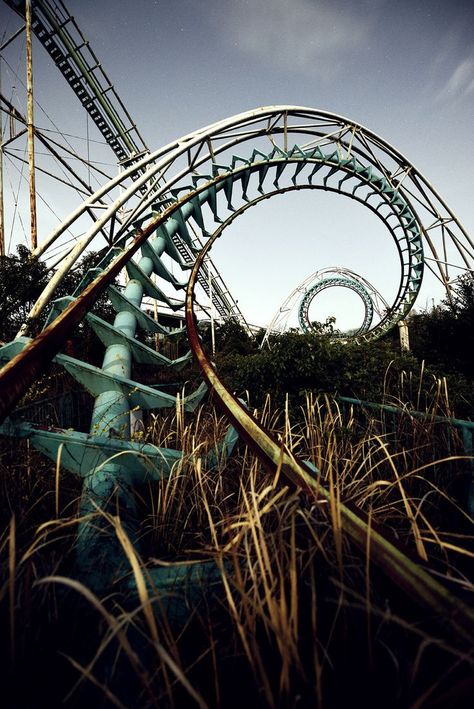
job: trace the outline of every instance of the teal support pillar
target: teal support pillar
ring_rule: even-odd
[[[118,455],[85,477],[81,502],[81,515],[84,519],[79,528],[77,553],[78,569],[81,577],[95,590],[102,590],[116,574],[120,574],[120,560],[123,556],[120,552],[118,541],[112,537],[113,531],[99,518],[90,522],[89,515],[111,508],[113,515],[119,513],[130,537],[134,542],[134,531],[136,519],[136,511],[130,474]],[[130,401],[123,393],[111,390],[103,392],[96,398],[91,423],[91,435],[130,439]],[[130,347],[125,344],[113,344],[107,347],[101,368],[108,374],[131,378],[132,357]],[[133,313],[124,310],[117,313],[113,324],[116,330],[133,338],[137,328],[137,319]],[[139,280],[131,279],[125,288],[124,297],[139,309],[143,296],[143,285]],[[150,276],[153,270],[153,261],[147,257],[142,257],[138,265],[146,276]],[[162,237],[149,241],[157,256],[161,256],[166,243]]]

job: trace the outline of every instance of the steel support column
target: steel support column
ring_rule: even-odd
[[[112,459],[99,468],[92,471],[85,479],[81,503],[81,515],[83,519],[79,527],[77,550],[77,561],[81,576],[88,578],[89,582],[98,588],[104,587],[104,576],[112,578],[114,574],[120,573],[120,556],[117,539],[110,539],[110,530],[104,531],[104,525],[96,522],[90,522],[89,515],[106,510],[111,502],[115,501],[120,510],[120,514],[133,540],[133,522],[137,516],[133,492],[133,486],[128,469],[122,465],[119,457]],[[112,389],[102,393],[96,398],[91,422],[91,434],[98,436],[116,437],[129,440],[131,436],[130,415],[131,406],[128,397]],[[132,356],[130,348],[125,344],[112,344],[107,347],[103,360],[102,369],[109,374],[130,378],[132,365]],[[138,321],[133,313],[124,310],[117,313],[114,322],[114,329],[134,338]],[[143,285],[137,279],[130,279],[123,294],[133,305],[140,308],[143,295]],[[148,241],[158,258],[164,253],[165,242],[162,236]],[[142,257],[137,264],[147,277],[153,272],[153,261],[147,257]]]

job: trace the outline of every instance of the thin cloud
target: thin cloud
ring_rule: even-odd
[[[352,51],[364,48],[369,40],[371,26],[367,14],[359,12],[349,4],[325,0],[252,0],[245,4],[241,2],[223,3],[215,18],[219,24],[219,30],[225,32],[229,41],[249,56],[269,66],[331,78],[343,68],[348,56]],[[376,0],[370,3],[373,7],[379,4]]]
[[[448,100],[453,100],[467,96],[473,93],[474,89],[474,58],[468,56],[458,64],[448,79],[445,84],[437,94],[434,100],[438,103]]]

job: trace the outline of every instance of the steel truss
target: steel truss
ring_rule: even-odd
[[[346,194],[371,208],[386,225],[399,250],[401,268],[399,290],[392,306],[396,317],[405,315],[416,299],[424,266],[432,270],[449,292],[451,281],[449,263],[471,270],[473,262],[474,245],[460,222],[430,184],[405,157],[378,136],[347,119],[325,112],[295,107],[260,108],[217,123],[186,136],[143,158],[137,163],[144,172],[135,182],[131,178],[136,167],[130,167],[86,199],[35,251],[38,256],[45,254],[88,209],[102,207],[102,214],[69,251],[51,282],[31,313],[33,318],[46,306],[64,275],[104,228],[115,243],[123,243],[153,215],[159,214],[180,195],[198,184],[209,182],[210,195],[202,200],[213,218],[221,219],[223,199],[219,200],[219,214],[214,215],[209,199],[217,198],[217,192],[232,191],[232,199],[236,199],[235,183],[239,181],[242,186],[240,201],[248,204],[259,198],[248,196],[251,174],[258,175],[256,191],[261,196],[268,173],[272,175],[275,189],[268,196],[286,190],[281,184],[291,165],[295,171],[289,179],[294,189],[310,188],[312,180],[315,188]],[[191,249],[199,248],[198,233],[205,237],[211,227],[202,223],[204,210],[191,207],[188,230],[192,232]],[[106,209],[99,201],[108,195],[112,195],[120,183],[127,185]],[[245,144],[250,156],[242,158],[234,153]],[[117,227],[116,215],[119,210],[126,214],[123,224]],[[179,232],[177,224],[168,224],[167,229],[174,237]],[[228,201],[225,207],[228,213],[237,208]],[[310,162],[313,169],[304,171]]]

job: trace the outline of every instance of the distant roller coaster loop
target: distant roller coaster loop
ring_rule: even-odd
[[[373,325],[373,316],[377,316],[378,322],[382,322],[389,309],[389,305],[383,296],[372,283],[351,269],[340,266],[332,266],[315,271],[305,278],[284,300],[275,313],[268,326],[259,347],[270,344],[270,338],[278,334],[285,332],[288,327],[292,314],[300,309],[304,299],[310,290],[324,280],[333,279],[343,279],[357,284],[367,295],[371,303],[369,307],[372,311],[372,320],[367,329],[375,328],[377,324]],[[362,325],[357,332],[344,333],[343,337],[357,340],[364,334]],[[306,331],[304,326],[300,323],[301,328]]]
[[[309,310],[313,301],[319,293],[326,289],[333,287],[342,287],[354,291],[362,300],[364,307],[364,316],[362,324],[356,331],[350,333],[351,337],[356,337],[366,333],[369,329],[373,320],[374,310],[374,305],[368,292],[362,284],[354,280],[338,277],[324,278],[310,288],[305,294],[300,304],[298,314],[298,318],[300,326],[304,332],[316,331],[316,329],[309,317]],[[344,332],[335,331],[333,336],[340,337],[348,336]]]

